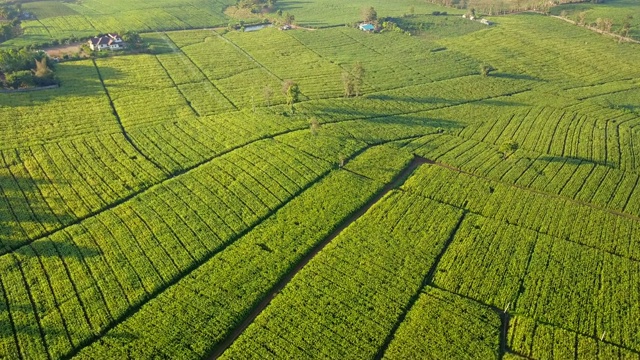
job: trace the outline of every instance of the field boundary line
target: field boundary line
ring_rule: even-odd
[[[454,171],[488,181],[495,182],[511,187],[513,187],[539,194],[551,197],[559,198],[575,204],[586,206],[598,210],[610,213],[610,214],[630,219],[635,221],[640,222],[640,217],[635,215],[612,209],[596,205],[585,201],[579,200],[562,195],[550,193],[530,187],[507,182],[501,180],[497,180],[487,176],[475,174],[445,163],[434,161],[433,165],[439,166]],[[597,164],[594,163],[594,169]]]
[[[160,164],[153,160],[147,155],[141,151],[141,150],[133,141],[130,137],[126,130],[116,109],[115,105],[111,96],[105,84],[99,68],[95,59],[92,59],[92,61],[103,89],[108,100],[113,114],[124,137],[129,144],[146,160],[152,164],[161,171],[163,172],[167,171]]]
[[[367,211],[381,200],[389,193],[402,184],[411,173],[418,167],[429,161],[421,157],[414,156],[414,159],[364,205],[355,212],[342,221],[340,225],[319,243],[317,244],[281,279],[274,286],[235,329],[220,343],[216,346],[207,358],[210,359],[217,359],[227,350],[244,331],[262,312],[285,286],[320,252],[333,240],[343,232],[349,226],[367,213]],[[384,145],[385,143],[376,145],[368,146],[357,152],[353,158],[370,148],[377,146]]]
[[[166,291],[166,290],[175,285],[213,258],[224,251],[238,240],[252,231],[286,205],[337,170],[330,168],[317,176],[297,191],[288,199],[279,204],[271,211],[251,225],[234,235],[228,242],[223,244],[217,249],[193,263],[183,271],[179,271],[175,277],[164,283],[155,290],[151,292],[147,291],[148,297],[135,305],[131,306],[110,324],[106,326],[97,334],[92,337],[85,340],[70,352],[62,356],[61,359],[71,359],[83,349],[98,341],[110,331],[135,314],[144,306]],[[370,146],[353,153],[347,160],[350,160],[355,158],[371,147]]]
[[[214,88],[214,89],[220,93],[223,97],[236,111],[239,110],[238,106],[223,92],[219,88],[195,62],[186,54],[182,48],[178,47],[176,43],[168,36],[166,32],[162,32],[167,41],[171,43],[173,49],[182,54],[201,74]],[[214,30],[213,33],[217,34]]]
[[[418,290],[414,293],[391,329],[387,335],[383,344],[373,358],[377,360],[382,359],[388,348],[394,338],[397,331],[408,315],[423,292],[426,287],[433,283],[433,278],[442,258],[448,249],[465,219],[468,212],[466,209],[461,209],[462,211],[456,224],[451,231],[442,248],[433,262],[428,272],[425,276]],[[427,163],[431,163],[430,161],[425,159]]]

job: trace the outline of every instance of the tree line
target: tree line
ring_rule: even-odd
[[[13,49],[9,50],[0,50],[0,86],[3,88],[11,88],[15,89],[54,85],[58,84],[58,80],[55,75],[54,68],[47,63],[47,57],[45,53],[40,51],[36,52],[25,49],[16,50]]]
[[[21,31],[20,24],[20,20],[21,10],[19,6],[9,5],[0,5],[0,42],[6,41],[19,35]]]

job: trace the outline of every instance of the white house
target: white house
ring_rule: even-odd
[[[90,49],[95,51],[106,50],[106,49],[111,50],[115,50],[124,48],[124,42],[121,37],[117,34],[108,34],[92,38],[88,41]]]

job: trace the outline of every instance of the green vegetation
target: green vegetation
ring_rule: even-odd
[[[47,62],[47,58],[42,52],[31,52],[23,49],[19,51],[13,50],[0,51],[0,88],[10,88],[17,89],[54,85],[58,83],[54,75],[54,71],[50,68]]]
[[[637,1],[631,0],[608,0],[600,2],[587,2],[580,4],[568,4],[552,8],[551,13],[558,16],[562,16],[578,22],[597,27],[603,23],[610,22],[610,31],[640,40],[640,5]]]
[[[552,16],[523,13],[492,18],[492,27],[461,17],[464,11],[411,0],[356,2],[325,0],[305,3],[281,0],[271,6],[318,30],[265,28],[254,32],[229,31],[223,9],[232,2],[162,0],[122,3],[117,11],[89,0],[78,2],[36,1],[21,5],[38,18],[22,20],[26,35],[3,43],[7,48],[25,42],[94,34],[99,29],[122,31],[130,42],[149,45],[150,50],[55,64],[59,88],[0,94],[0,314],[4,336],[0,338],[0,359],[207,358],[213,354],[228,358],[548,358],[636,358],[640,352],[640,308],[637,301],[640,253],[640,99],[637,43],[623,43]],[[0,51],[1,72],[8,75],[28,66],[30,76],[51,76],[41,54],[25,50]],[[372,8],[387,31],[371,34],[350,26]],[[616,7],[611,3],[564,5],[564,9]],[[596,15],[617,24],[616,14]],[[40,25],[42,38],[26,30]]]

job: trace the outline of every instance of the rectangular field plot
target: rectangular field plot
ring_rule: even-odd
[[[431,287],[425,287],[395,334],[383,358],[388,359],[495,359],[499,358],[499,341],[501,322],[500,318],[494,310],[468,299],[463,298],[451,293]]]
[[[234,358],[242,354],[274,354],[270,357],[303,356],[307,354],[320,354],[324,357],[339,358],[373,358],[380,349],[395,323],[414,295],[419,292],[430,268],[461,217],[461,211],[447,206],[398,192],[392,192],[346,229],[304,267],[224,354],[224,358]],[[297,331],[289,331],[286,324],[295,324]]]
[[[91,61],[77,61],[58,65],[57,73],[62,85],[58,88],[24,93],[0,94],[0,110],[3,120],[0,124],[0,149],[28,146],[34,144],[40,144],[53,140],[68,138],[90,133],[119,132],[116,119],[113,114],[95,68]]]
[[[21,331],[17,338],[21,351],[41,353],[38,347],[45,347],[53,357],[67,356],[79,343],[89,341],[124,317],[126,313],[165,289],[168,283],[182,278],[246,232],[264,220],[330,171],[329,163],[318,163],[312,158],[301,153],[291,153],[281,150],[282,146],[271,141],[254,145],[228,154],[189,172],[166,181],[110,209],[20,248],[11,254],[0,255],[0,266],[3,270],[3,280],[8,306],[12,309],[20,309],[19,330],[31,326],[40,328],[42,332]],[[381,185],[371,182],[371,191],[362,193],[360,200],[349,202],[339,201],[340,214],[348,214]],[[9,351],[17,345],[11,336],[2,338],[1,352]],[[363,183],[354,175],[347,175],[354,189],[363,189]],[[230,258],[245,261],[247,257],[235,255]],[[295,211],[297,215],[308,216],[307,212]],[[229,290],[243,288],[235,283]],[[300,246],[297,236],[293,248]],[[255,243],[251,248],[263,252]],[[254,267],[249,267],[249,273],[253,275]],[[35,307],[28,301],[34,298]],[[313,197],[310,204],[318,204]],[[327,216],[337,216],[332,212]]]
[[[637,335],[640,327],[637,303],[640,263],[636,260],[626,258],[572,242],[470,214],[465,220],[450,247],[438,267],[434,281],[436,285],[503,309],[510,302],[515,313],[596,338],[606,331],[608,342],[637,351],[640,347]]]

